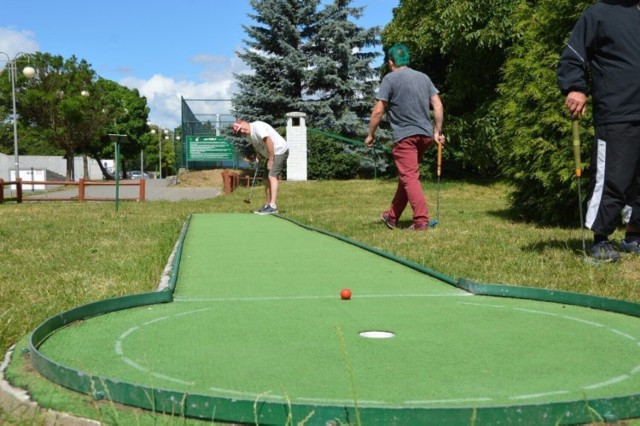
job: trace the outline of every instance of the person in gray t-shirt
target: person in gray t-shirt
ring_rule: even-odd
[[[373,146],[376,131],[386,111],[393,133],[393,148],[392,152],[399,176],[399,182],[390,209],[382,212],[381,219],[391,229],[395,228],[407,204],[411,205],[413,212],[413,224],[407,229],[414,230],[428,230],[429,218],[428,206],[420,182],[419,163],[427,149],[434,142],[444,144],[445,138],[442,132],[444,109],[436,88],[429,77],[423,73],[409,68],[410,56],[408,48],[402,44],[395,44],[388,52],[388,65],[392,72],[384,77],[376,97],[377,101],[371,115],[368,135],[364,142],[369,147]],[[434,124],[430,118],[430,105],[433,110]]]

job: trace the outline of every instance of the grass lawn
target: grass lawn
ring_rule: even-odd
[[[465,278],[480,282],[549,288],[640,302],[640,256],[624,255],[621,263],[594,267],[582,261],[582,245],[577,210],[575,228],[541,227],[511,219],[507,212],[508,186],[502,183],[443,182],[440,189],[439,224],[431,231],[420,233],[387,229],[379,218],[380,212],[388,207],[396,185],[396,181],[374,180],[352,181],[282,182],[279,199],[279,212],[303,223],[330,231],[394,254],[455,278]],[[202,201],[121,203],[116,214],[113,202],[92,202],[6,203],[0,205],[0,346],[3,352],[47,318],[64,310],[92,301],[154,289],[186,219],[190,213],[231,212],[247,212],[260,206],[262,187],[255,187],[252,206],[243,202],[249,191],[242,187],[230,195]],[[260,251],[249,241],[218,241],[241,253]],[[424,186],[434,219],[436,211],[436,184],[427,181]],[[11,413],[0,411],[0,422],[12,423]],[[399,223],[403,228],[410,224],[410,207]],[[619,241],[624,234],[621,227],[612,237]],[[586,231],[587,245],[592,236]]]

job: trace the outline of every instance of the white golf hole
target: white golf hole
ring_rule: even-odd
[[[378,331],[373,330],[369,331],[365,331],[358,333],[362,337],[376,339],[385,339],[395,337],[395,333],[386,331]]]

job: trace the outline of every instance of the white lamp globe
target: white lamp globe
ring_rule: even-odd
[[[35,69],[32,67],[28,66],[24,68],[23,71],[24,76],[30,79],[34,77],[36,73]]]

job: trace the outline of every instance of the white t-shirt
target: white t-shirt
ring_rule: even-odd
[[[250,123],[251,134],[246,136],[247,140],[251,143],[257,152],[264,158],[268,158],[268,153],[264,138],[268,137],[272,140],[274,148],[274,155],[279,155],[283,154],[289,149],[286,141],[275,129],[265,122],[259,121],[255,121]]]

